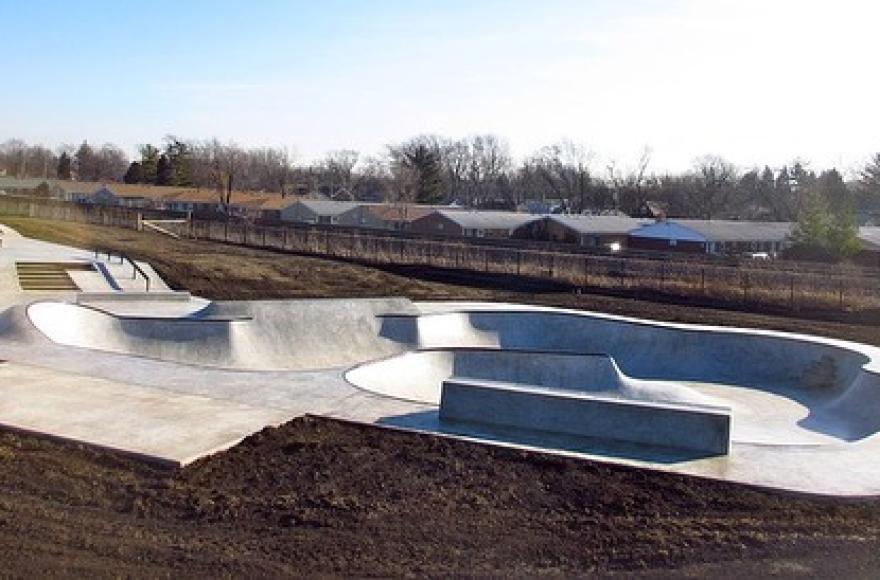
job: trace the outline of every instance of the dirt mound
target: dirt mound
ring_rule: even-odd
[[[175,573],[268,575],[314,573],[369,575],[550,574],[575,575],[593,571],[648,572],[680,567],[727,572],[763,566],[813,572],[842,567],[855,573],[872,568],[879,541],[880,502],[818,499],[586,461],[556,457],[307,417],[258,433],[226,453],[207,458],[177,473],[164,472],[114,455],[67,444],[8,434],[0,437],[0,551],[6,572],[28,574],[52,569],[73,574],[135,574]]]

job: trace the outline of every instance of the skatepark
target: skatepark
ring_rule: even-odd
[[[496,303],[416,302],[401,298],[212,302],[169,288],[148,264],[25,238],[0,224],[0,423],[4,428],[70,439],[177,467],[229,447],[261,428],[311,414],[585,457],[769,487],[833,495],[880,495],[880,470],[874,461],[879,450],[880,349],[852,342],[772,331],[673,324],[555,308]],[[62,271],[71,283],[57,282]]]

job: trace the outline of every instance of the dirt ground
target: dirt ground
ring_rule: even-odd
[[[12,435],[0,435],[0,555],[5,571],[24,576],[43,575],[49,570],[77,576],[194,575],[267,576],[317,574],[370,576],[533,575],[581,575],[599,571],[632,575],[675,571],[726,576],[745,571],[820,575],[869,576],[879,565],[880,504],[869,501],[832,501],[754,490],[741,486],[467,443],[306,417],[254,435],[233,449],[173,474],[83,447]]]
[[[0,562],[3,575],[132,576],[287,576],[291,575],[424,576],[572,576],[601,574],[654,577],[672,574],[725,577],[762,576],[876,577],[880,566],[880,502],[809,497],[587,461],[561,458],[308,417],[254,435],[233,449],[172,473],[106,452],[30,436],[0,433]],[[24,234],[85,247],[111,247],[148,260],[173,284],[211,298],[404,295],[421,299],[481,299],[544,303],[670,320],[743,325],[809,332],[880,344],[880,333],[867,317],[860,323],[823,313],[799,313],[800,317],[749,313],[730,308],[695,307],[624,297],[576,294],[569,289],[541,287],[527,281],[472,279],[428,271],[389,272],[357,265],[198,242],[180,241],[116,229],[2,218]]]

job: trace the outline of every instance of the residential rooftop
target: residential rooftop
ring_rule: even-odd
[[[497,211],[468,211],[449,209],[444,209],[435,211],[465,229],[499,230],[504,229],[512,230],[529,222],[537,220],[540,216],[524,213]]]
[[[701,242],[740,242],[763,241],[783,241],[791,236],[794,224],[790,222],[769,222],[720,220],[671,219],[648,224],[630,232],[632,237],[664,239],[673,238]]]

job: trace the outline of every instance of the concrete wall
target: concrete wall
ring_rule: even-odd
[[[726,409],[617,399],[579,393],[466,379],[451,379],[443,382],[440,410],[441,420],[485,424],[537,431],[607,439],[701,451],[714,454],[728,454],[730,445],[730,411]]]

